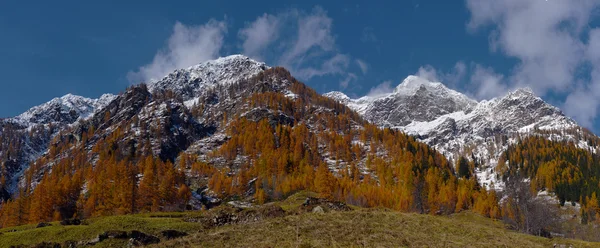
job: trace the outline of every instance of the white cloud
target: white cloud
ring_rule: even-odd
[[[318,69],[312,66],[308,67],[295,67],[294,74],[301,78],[309,79],[318,76],[322,76],[330,74],[336,74],[341,75],[345,74],[345,73],[350,61],[349,56],[341,54],[338,54],[326,60],[322,64]]]
[[[416,74],[415,75],[433,82],[439,82],[438,74],[436,70],[433,66],[429,65],[424,65],[426,66],[421,66],[418,70]]]
[[[335,39],[331,33],[332,25],[332,20],[321,7],[316,7],[311,14],[305,14],[295,11],[293,15],[290,15],[297,18],[297,33],[292,46],[286,50],[280,59],[280,62],[285,65],[297,64],[301,64],[312,55],[310,52],[327,52],[332,51],[335,47]]]
[[[504,76],[500,74],[495,73],[491,68],[485,68],[480,65],[474,65],[473,72],[470,79],[470,83],[476,91],[475,90],[474,94],[477,99],[490,99],[500,95],[504,95],[508,91],[508,87],[504,84],[503,85]]]
[[[512,81],[519,86],[529,86],[544,94],[550,90],[561,91],[566,90],[573,81],[573,73],[580,63],[584,53],[585,47],[579,38],[582,28],[586,25],[591,13],[592,6],[597,5],[596,1],[532,1],[510,0],[468,0],[467,5],[473,15],[468,25],[471,30],[490,25],[496,29],[497,34],[490,37],[492,45],[509,56],[519,59],[520,63],[515,69]]]
[[[339,84],[342,89],[344,89],[348,87],[350,82],[357,79],[357,76],[353,73],[348,73],[348,75],[342,80],[341,80]]]
[[[563,106],[564,111],[568,113],[582,125],[587,127],[591,127],[595,118],[597,112],[598,106],[598,102],[595,98],[595,94],[584,87],[580,87],[568,95],[565,102]]]
[[[574,91],[568,95],[563,106],[564,111],[580,122],[583,126],[591,127],[595,118],[596,118],[600,104],[600,29],[594,29],[589,32],[589,39],[586,52],[586,56],[592,67],[591,70],[590,82],[586,84],[585,82],[579,82]]]
[[[351,83],[357,80],[357,73],[348,70],[350,63],[356,61],[359,67],[351,67],[365,74],[368,69],[368,64],[361,60],[356,60],[349,55],[341,52],[338,47],[333,32],[333,21],[321,7],[315,7],[311,12],[294,9],[275,14],[266,13],[258,17],[236,33],[240,43],[240,47],[244,54],[256,59],[266,61],[273,65],[284,66],[300,79],[309,80],[314,77],[331,76],[340,77],[340,88],[346,88]],[[212,20],[205,24],[198,26],[187,26],[178,22],[174,26],[173,33],[167,42],[167,46],[156,53],[152,62],[128,73],[128,78],[133,84],[142,81],[146,82],[159,79],[176,69],[188,67],[218,57],[224,44],[224,37],[227,32],[227,24],[223,21]]]
[[[586,55],[587,55],[587,59],[593,63],[595,65],[600,65],[600,28],[592,29],[589,33],[588,45]]]
[[[488,99],[505,94],[508,90],[508,86],[507,86],[503,75],[496,73],[490,68],[486,68],[478,64],[473,63],[468,67],[463,61],[458,61],[454,66],[454,67],[446,72],[440,71],[430,65],[421,66],[415,74],[420,77],[432,82],[441,82],[448,87],[454,88],[466,78],[468,70],[471,73],[469,78],[465,79],[468,81],[468,93],[478,99]]]
[[[362,60],[358,59],[355,60],[357,64],[361,70],[363,74],[366,74],[368,72],[369,66],[367,63]]]
[[[456,87],[462,81],[466,75],[467,71],[467,67],[464,62],[458,61],[453,68],[445,72],[436,70],[437,69],[430,65],[421,66],[415,74],[415,75],[426,79],[433,82],[441,82],[445,85],[452,88]]]
[[[292,9],[275,15],[265,14],[247,25],[245,29],[241,30],[239,36],[243,43],[242,47],[246,55],[256,58],[264,59],[270,54],[274,55],[273,61],[277,61],[276,64],[286,67],[294,75],[303,80],[329,75],[337,75],[342,77],[340,87],[345,88],[348,84],[356,79],[357,75],[348,71],[349,64],[353,60],[350,55],[341,53],[337,47],[333,33],[333,21],[321,7],[316,7],[310,12],[304,12],[296,9]],[[363,62],[359,67],[364,73],[367,68],[367,64]]]
[[[388,80],[387,80],[376,86],[370,89],[366,96],[375,97],[391,93],[394,89],[392,86],[392,81]]]
[[[452,87],[456,86],[465,76],[467,71],[467,67],[464,62],[460,61],[458,61],[450,72],[446,73],[443,77],[444,84],[445,84]]]
[[[247,24],[246,28],[239,30],[239,37],[244,41],[242,46],[243,48],[243,53],[247,56],[262,60],[262,53],[267,47],[269,45],[278,38],[279,32],[280,18],[276,16],[265,14],[257,18],[254,22]]]
[[[518,59],[518,63],[506,79],[510,83],[509,87],[531,87],[535,92],[544,96],[552,93],[565,94],[571,94],[565,102],[566,113],[575,117],[579,122],[589,124],[591,119],[596,115],[596,108],[586,107],[592,117],[582,115],[573,105],[580,104],[584,106],[589,104],[591,94],[581,94],[594,86],[595,82],[582,80],[578,74],[580,68],[589,62],[586,52],[590,50],[582,37],[586,36],[591,18],[596,15],[600,2],[596,0],[562,1],[483,0],[466,0],[467,6],[471,13],[471,18],[467,26],[469,30],[474,32],[486,27],[492,27],[490,38],[490,50],[500,52],[509,57]],[[600,63],[592,63],[592,67],[597,68]]]
[[[136,72],[130,71],[127,76],[129,81],[133,83],[146,82],[159,79],[176,69],[189,67],[198,63],[218,57],[223,43],[223,38],[227,31],[226,23],[222,21],[211,20],[205,24],[198,26],[187,26],[178,22],[174,25],[172,34],[168,40],[167,47],[157,52],[152,62],[139,68]]]

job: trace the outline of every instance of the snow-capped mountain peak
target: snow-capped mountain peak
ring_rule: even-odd
[[[163,78],[163,79],[147,84],[151,93],[157,90],[170,90],[177,94],[182,96],[184,100],[189,100],[198,96],[207,89],[219,85],[226,85],[237,82],[242,79],[249,78],[269,68],[264,62],[259,62],[243,55],[238,54],[207,61],[190,67],[185,69],[178,69]]]
[[[525,98],[539,98],[541,101],[541,98],[537,96],[531,88],[527,87],[522,87],[524,88],[518,88],[514,90],[510,91],[503,97],[498,97],[501,98],[505,98],[509,97],[514,99]]]
[[[394,89],[394,93],[409,94],[413,94],[422,88],[429,90],[436,90],[445,89],[445,87],[442,83],[438,82],[432,82],[422,77],[411,75],[405,79]]]
[[[344,104],[348,103],[348,102],[350,99],[351,98],[342,92],[338,91],[334,91],[324,94],[324,96],[328,97],[337,101]]]
[[[428,93],[438,96],[447,98],[451,98],[462,105],[468,106],[472,106],[476,104],[476,101],[459,92],[458,92],[447,87],[441,82],[434,82],[422,77],[410,75],[401,82],[394,90],[392,94],[395,95],[412,95]]]

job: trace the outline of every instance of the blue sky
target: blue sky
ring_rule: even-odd
[[[321,93],[339,89],[351,96],[360,96],[378,91],[386,91],[400,83],[407,75],[416,74],[438,81],[478,99],[489,99],[518,87],[530,87],[547,101],[558,106],[583,125],[598,131],[596,116],[600,100],[600,66],[600,32],[596,32],[600,2],[592,0],[571,1],[561,0],[468,0],[464,1],[408,0],[404,1],[304,1],[294,4],[283,1],[178,1],[174,3],[163,1],[119,1],[90,3],[86,1],[39,2],[5,1],[0,4],[0,116],[11,116],[21,113],[30,107],[69,93],[95,98],[104,93],[118,93],[132,83],[156,77],[176,67],[184,67],[220,56],[243,53],[273,65],[285,65],[297,77]]]

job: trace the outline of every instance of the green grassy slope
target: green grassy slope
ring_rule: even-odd
[[[223,207],[203,213],[197,212],[146,214],[105,217],[87,220],[87,225],[73,226],[62,226],[57,222],[48,227],[36,228],[32,225],[0,229],[0,247],[9,247],[13,245],[21,245],[30,246],[44,241],[62,243],[69,240],[89,240],[108,230],[137,230],[160,237],[163,242],[153,247],[551,247],[557,244],[564,244],[568,247],[600,247],[600,243],[592,243],[575,240],[542,238],[507,230],[501,222],[492,220],[470,212],[465,212],[448,216],[436,216],[394,212],[384,209],[355,209],[351,211],[328,211],[322,214],[301,211],[301,204],[308,194],[302,193],[291,196],[286,200],[275,204],[281,206],[286,212],[286,216],[270,218],[215,227],[208,227],[201,222],[185,222],[186,218],[201,218],[228,209]],[[159,235],[162,230],[177,230],[187,232],[188,236],[172,240],[166,240]],[[111,239],[100,243],[93,247],[121,247],[127,245],[127,240]]]
[[[348,212],[334,212],[323,214],[310,214],[294,215],[272,219],[262,222],[226,226],[191,235],[182,239],[161,243],[159,247],[305,247],[551,247],[555,244],[566,244],[566,247],[600,247],[600,244],[573,240],[559,239],[548,239],[514,232],[505,229],[502,224],[477,215],[472,213],[463,213],[446,217],[392,212],[381,210],[359,210]]]

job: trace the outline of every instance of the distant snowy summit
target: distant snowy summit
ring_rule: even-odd
[[[471,111],[477,104],[477,102],[456,91],[447,88],[442,84],[438,82],[430,82],[420,77],[414,76],[409,76],[390,93],[373,96],[366,96],[356,99],[352,99],[340,92],[331,92],[324,95],[346,104],[351,108],[361,114],[366,119],[381,126],[392,127],[404,126],[409,124],[414,121],[432,121],[440,116],[460,111]]]
[[[409,76],[390,93],[352,99],[340,92],[331,92],[324,95],[345,104],[360,114],[367,120],[380,126],[398,129],[416,137],[444,154],[450,159],[456,159],[456,155],[474,158],[488,166],[483,168],[477,168],[478,178],[484,186],[495,182],[494,187],[499,188],[501,185],[493,168],[497,162],[498,157],[507,149],[508,145],[518,142],[515,136],[526,135],[540,135],[557,140],[568,140],[587,148],[580,135],[573,135],[572,132],[583,132],[574,120],[566,116],[557,108],[545,102],[528,88],[515,90],[502,97],[489,100],[477,101],[463,94],[448,88],[439,82],[432,82],[417,76]],[[552,134],[557,131],[560,135]]]
[[[108,104],[117,97],[111,94],[105,94],[97,99],[93,99],[75,95],[69,94],[64,96],[55,98],[43,104],[36,106],[17,116],[7,120],[26,126],[29,126],[37,124],[68,124],[73,123],[79,119],[88,119],[98,110],[108,105]]]

